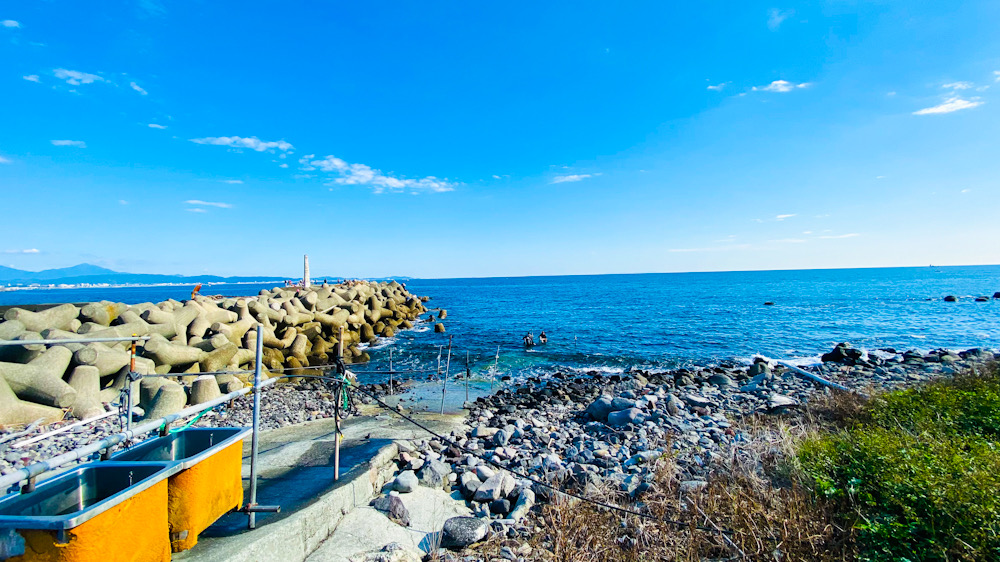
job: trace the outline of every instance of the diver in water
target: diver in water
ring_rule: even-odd
[[[534,346],[533,334],[530,332],[525,335],[523,339],[525,347],[529,348]]]
[[[540,334],[539,338],[539,342],[542,344],[546,344],[547,342],[547,336],[546,334],[543,330]]]

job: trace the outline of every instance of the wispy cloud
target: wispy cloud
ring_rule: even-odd
[[[861,235],[858,233],[847,233],[849,234],[835,235],[825,235],[818,237],[824,239],[843,239],[857,237]]]
[[[0,156],[0,164],[8,164],[12,162],[11,160],[6,158],[2,156]]]
[[[51,144],[55,146],[64,146],[80,148],[86,148],[86,144],[84,141],[72,140],[50,140]]]
[[[31,82],[40,83],[40,77],[37,75],[24,75],[23,79]]]
[[[776,80],[765,86],[755,87],[752,88],[753,91],[761,91],[781,93],[785,93],[790,92],[796,89],[802,89],[812,85],[808,82],[796,84],[784,80]]]
[[[973,88],[974,86],[973,82],[963,81],[948,83],[942,85],[942,88],[954,90],[964,90]]]
[[[369,187],[376,193],[409,191],[413,193],[424,192],[446,192],[454,190],[454,185],[446,179],[441,179],[431,176],[419,179],[400,178],[384,173],[365,164],[349,163],[332,155],[328,155],[324,158],[314,160],[315,155],[307,155],[299,160],[301,171],[310,171],[318,169],[324,172],[338,175],[332,179],[332,184],[343,185],[361,185]]]
[[[777,221],[782,221],[788,218],[791,218],[796,216],[796,214],[780,214],[775,217],[776,222]]]
[[[93,74],[60,68],[54,70],[53,73],[59,79],[64,80],[71,85],[75,85],[88,84],[96,82],[103,82],[106,80],[99,76]]]
[[[133,82],[130,83],[131,88],[139,93],[144,96],[149,94],[148,93],[148,92],[137,84],[137,83],[133,81]]]
[[[199,200],[188,200],[183,203],[198,206],[208,206],[222,208],[231,208],[234,206],[232,204],[221,202],[211,202]]]
[[[972,190],[967,188],[968,189],[963,189],[959,192],[964,194],[967,193],[968,193]]]
[[[786,238],[783,239],[770,240],[770,242],[775,243],[804,243],[808,241],[806,239]]]
[[[721,91],[730,83],[728,82],[724,82],[716,85],[711,85],[707,86],[707,89],[713,91]]]
[[[913,115],[945,114],[967,109],[976,108],[984,103],[977,96],[967,100],[957,96],[946,99],[942,104],[926,108],[913,112]]]
[[[238,180],[229,179],[225,180],[219,180],[223,183],[230,184],[241,184],[245,183],[241,180]]]
[[[206,209],[202,208],[188,208],[185,210],[189,212],[200,213],[207,213]]]
[[[245,137],[234,136],[230,137],[210,137],[190,139],[193,143],[209,145],[227,146],[240,149],[245,148],[260,152],[278,150],[287,152],[291,150],[295,147],[284,140],[276,141],[263,141],[255,137]]]
[[[1000,82],[1000,70],[998,70],[993,72],[994,76],[994,81],[996,82]]]
[[[129,203],[127,200],[121,199],[119,200],[119,204],[124,205],[128,205]]]
[[[159,124],[151,123],[152,124],[148,124],[148,127],[161,130],[169,128],[167,126]]]
[[[20,249],[4,250],[3,253],[6,254],[39,254],[41,251],[35,248],[28,249]]]
[[[600,175],[599,173],[597,174],[574,174],[570,175],[558,176],[554,177],[550,182],[550,184],[555,184],[571,182],[576,182],[593,177]]]
[[[778,30],[783,22],[789,17],[794,14],[794,10],[783,11],[776,8],[771,8],[768,13],[768,20],[767,24],[769,29],[773,31]]]
[[[3,20],[0,24],[1,25],[6,28],[22,28],[20,22],[13,20]]]

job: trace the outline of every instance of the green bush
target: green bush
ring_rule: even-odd
[[[908,390],[889,393],[873,399],[858,422],[845,429],[801,444],[797,458],[817,493],[842,501],[844,515],[858,532],[860,556],[862,560],[905,560],[916,562],[939,560],[1000,560],[1000,382],[993,371],[988,375],[943,381]]]

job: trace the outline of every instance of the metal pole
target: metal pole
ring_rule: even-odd
[[[340,428],[339,424],[340,408],[340,404],[342,397],[342,384],[337,384],[335,394],[335,445],[334,466],[335,472],[334,477],[335,481],[339,481],[340,446]],[[342,325],[340,328],[340,341],[339,358],[342,363],[343,355],[343,337],[344,331]]]
[[[469,351],[467,351],[466,362],[466,369],[465,384],[466,396],[465,401],[469,403],[469,379],[471,378],[471,374],[469,360]]]
[[[447,386],[447,381],[450,374],[450,362],[452,347],[452,342],[453,336],[449,335],[448,353],[447,357],[446,370],[444,376],[442,393],[441,414],[445,413],[444,412],[445,406],[445,401]]]
[[[437,357],[437,361],[436,376],[440,378],[441,372],[440,368],[441,366],[441,357],[443,346],[439,346],[439,352]]]
[[[133,378],[135,375],[135,362],[136,342],[133,340],[130,347],[130,357],[129,372],[126,376],[126,397],[126,431],[132,430],[132,413],[134,405],[133,388]],[[132,337],[136,337],[135,333]]]
[[[257,485],[257,468],[260,407],[262,359],[263,333],[262,324],[257,326],[255,346],[254,387],[253,406],[251,456],[250,495],[249,505],[252,507],[256,505]],[[255,529],[255,512],[249,511],[249,529]]]
[[[496,354],[494,370],[491,379],[491,392],[494,386],[498,369],[498,365],[500,346],[498,345],[497,353]]]
[[[390,347],[389,354],[389,395],[393,394],[393,351]]]

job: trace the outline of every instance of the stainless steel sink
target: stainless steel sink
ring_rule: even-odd
[[[0,528],[29,529],[68,529],[73,528],[172,475],[179,469],[170,463],[118,463],[97,462],[82,465],[38,484],[33,492],[15,493],[0,498]]]
[[[143,442],[132,448],[114,455],[108,462],[117,462],[176,461],[181,470],[189,468],[210,455],[239,441],[251,432],[251,428],[224,427],[220,428],[191,428]]]

